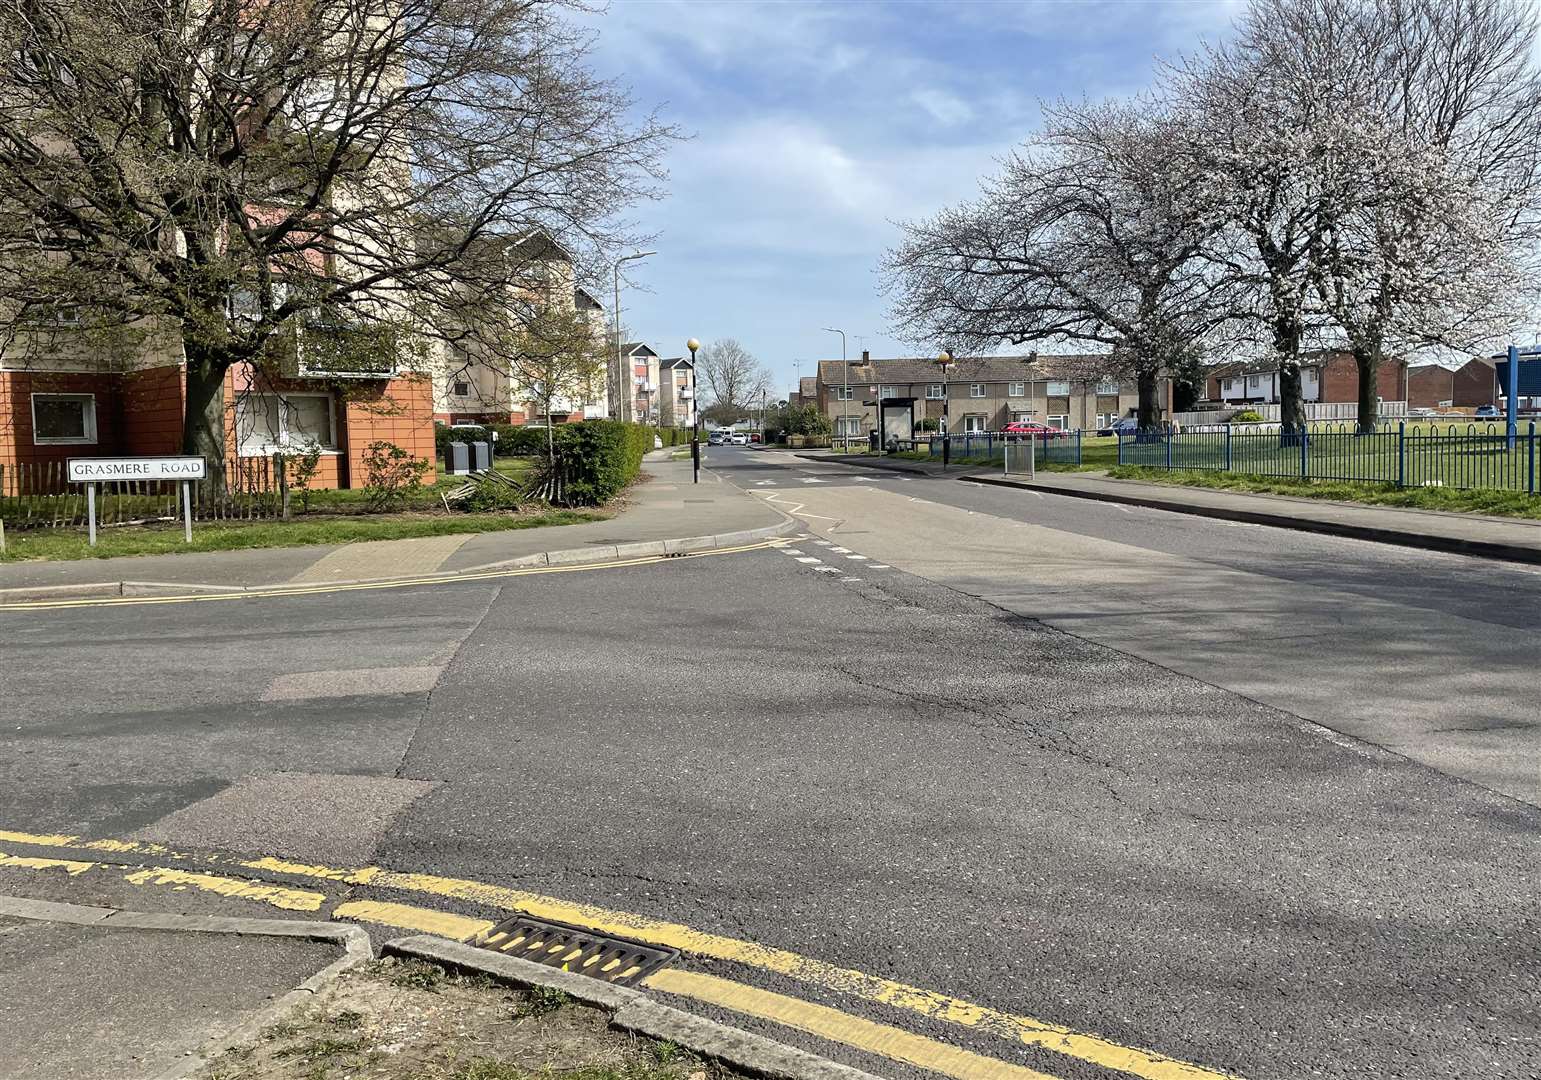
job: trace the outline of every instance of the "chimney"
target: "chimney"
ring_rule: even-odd
[[[862,352],[862,364],[866,365],[870,363],[870,351],[864,349]]]

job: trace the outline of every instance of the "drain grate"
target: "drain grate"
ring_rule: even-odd
[[[631,985],[673,961],[679,955],[676,950],[659,949],[557,923],[525,917],[514,917],[470,938],[470,945],[620,985]]]

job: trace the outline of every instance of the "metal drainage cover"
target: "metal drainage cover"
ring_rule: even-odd
[[[673,961],[678,955],[678,951],[650,947],[553,922],[515,916],[469,939],[470,945],[619,985],[632,985]]]

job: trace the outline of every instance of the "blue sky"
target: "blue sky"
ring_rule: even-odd
[[[919,216],[971,196],[998,157],[1031,135],[1038,123],[1038,101],[1062,96],[1099,98],[1136,92],[1150,83],[1158,56],[1172,57],[1224,34],[1239,6],[1236,0],[1061,2],[756,3],[701,0],[617,0],[596,16],[595,68],[628,84],[640,104],[653,105],[694,137],[669,154],[669,197],[634,213],[660,253],[637,265],[621,301],[627,327],[668,356],[682,351],[686,338],[737,337],[773,372],[782,391],[793,386],[794,359],[808,375],[816,358],[839,357],[839,339],[819,327],[845,327],[851,355],[915,355],[917,350],[890,337],[874,266],[899,233],[893,222]]]

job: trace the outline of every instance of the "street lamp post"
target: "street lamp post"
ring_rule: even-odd
[[[693,483],[699,484],[700,460],[699,423],[699,408],[692,408],[692,415],[693,419],[691,448],[693,467]],[[686,343],[691,356],[692,371],[694,371],[697,351],[700,346],[699,341],[692,337]]]
[[[629,379],[622,357],[622,330],[620,300],[620,269],[622,264],[629,261],[638,260],[657,253],[651,250],[638,252],[619,258],[614,265],[614,313],[616,340],[615,367],[615,419],[620,420],[625,419],[621,414],[629,395],[626,389]]]
[[[943,412],[939,426],[942,442],[943,468],[948,467],[950,456],[950,427],[949,423],[950,403],[948,388],[947,372],[953,358],[948,351],[944,350],[938,355],[937,362],[941,369],[943,378],[942,385]]]
[[[842,412],[841,417],[842,439],[848,440],[848,415],[850,394],[849,366],[847,361],[846,342],[846,334],[844,330],[836,328],[821,328],[828,332],[838,333],[842,341],[842,363],[844,378],[842,397]],[[848,452],[848,441],[842,444]]]

